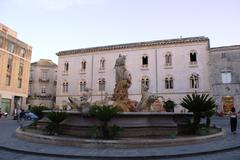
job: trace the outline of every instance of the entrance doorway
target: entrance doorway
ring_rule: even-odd
[[[222,98],[223,104],[223,110],[226,114],[227,113],[230,111],[232,110],[230,109],[234,107],[234,97],[230,96],[226,96]]]
[[[1,112],[3,113],[4,112],[8,112],[6,113],[10,114],[11,103],[11,99],[7,99],[3,98],[2,99]]]

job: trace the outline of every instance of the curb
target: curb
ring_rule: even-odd
[[[178,154],[161,155],[149,156],[144,156],[126,157],[128,156],[122,157],[104,156],[99,157],[97,156],[90,156],[78,155],[60,154],[49,153],[39,152],[29,151],[17,149],[12,148],[3,146],[0,146],[0,150],[3,150],[18,153],[33,155],[42,156],[55,157],[74,158],[94,159],[101,160],[107,159],[114,160],[122,160],[126,159],[137,160],[141,159],[145,160],[146,158],[149,159],[169,158],[185,157],[201,155],[218,153],[219,152],[223,152],[232,151],[238,149],[240,149],[240,146],[231,147],[222,149],[209,151],[199,152],[188,153]]]
[[[123,149],[128,148],[128,149],[135,148],[149,148],[166,147],[183,145],[194,144],[216,139],[226,136],[226,134],[225,130],[221,129],[221,132],[205,136],[191,137],[185,138],[187,137],[182,137],[174,139],[141,139],[141,141],[138,140],[140,139],[134,139],[106,140],[83,139],[71,137],[72,138],[57,137],[45,135],[41,135],[39,134],[22,131],[19,127],[16,130],[16,137],[23,140],[30,141],[28,142],[42,143],[54,145],[69,146],[87,148],[115,148],[115,149],[119,148]]]
[[[104,159],[115,160],[121,160],[128,159],[132,160],[147,159],[153,159],[168,158],[172,158],[185,157],[201,155],[208,154],[212,154],[220,152],[232,151],[233,150],[240,149],[240,145],[229,147],[222,148],[208,151],[201,151],[197,152],[195,151],[191,153],[191,152],[180,153],[172,154],[171,153],[169,154],[163,155],[165,154],[157,155],[140,155],[133,156],[135,155],[125,156],[121,156],[115,157],[117,156],[93,155],[95,156],[87,155],[77,155],[56,153],[44,152],[31,151],[26,149],[20,149],[12,147],[2,146],[0,144],[0,149],[3,150],[11,152],[26,154],[39,156],[56,157],[72,158],[89,159],[106,160]],[[222,133],[226,134],[225,130],[223,130]]]

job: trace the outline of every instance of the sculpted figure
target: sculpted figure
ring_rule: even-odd
[[[91,92],[92,89],[86,87],[83,94],[82,95],[81,97],[80,95],[80,100],[76,99],[78,98],[68,97],[68,99],[70,103],[68,103],[69,107],[70,105],[72,109],[77,109],[81,112],[86,113],[88,112],[90,107],[90,102],[89,104],[88,100],[91,96],[92,93]]]
[[[116,71],[115,80],[117,85],[121,80],[127,80],[131,85],[131,76],[129,72],[127,70],[125,64],[126,66],[126,56],[120,54],[116,61],[114,68]]]
[[[149,87],[147,85],[143,84],[142,87],[142,96],[140,101],[137,106],[137,111],[142,111],[147,112],[151,111],[151,104],[156,101],[159,97],[158,95],[148,92]]]

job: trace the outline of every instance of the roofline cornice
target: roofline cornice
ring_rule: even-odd
[[[123,49],[127,49],[141,47],[146,47],[162,45],[180,44],[185,43],[192,43],[197,42],[208,41],[209,43],[209,38],[202,36],[198,37],[194,37],[182,38],[175,39],[161,40],[142,42],[130,43],[113,45],[103,46],[96,47],[84,48],[72,50],[61,51],[55,54],[59,56],[66,55],[76,54],[83,53],[95,52],[102,51],[106,51]]]
[[[232,45],[230,46],[226,46],[216,47],[210,48],[210,52],[222,51],[235,50],[240,50],[240,45]]]

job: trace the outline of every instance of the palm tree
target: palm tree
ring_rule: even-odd
[[[185,108],[189,110],[191,112],[193,112],[193,124],[192,122],[193,132],[195,133],[200,123],[202,117],[210,114],[207,113],[216,108],[216,106],[215,102],[213,98],[208,95],[210,94],[203,94],[199,95],[199,94],[194,93],[191,95],[187,95],[183,98],[181,103],[179,104],[181,105]],[[206,117],[210,118],[209,116]]]

